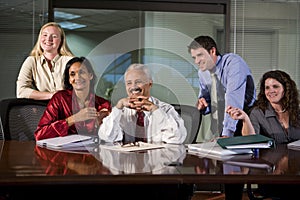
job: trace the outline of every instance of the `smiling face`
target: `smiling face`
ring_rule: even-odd
[[[265,80],[265,90],[264,88],[265,95],[268,100],[271,104],[278,104],[280,102],[284,95],[284,88],[282,84],[278,81],[277,80],[272,78],[269,78]]]
[[[191,49],[191,55],[194,60],[194,63],[199,66],[197,67],[202,71],[210,70],[208,71],[210,71],[214,69],[216,61],[217,56],[216,56],[215,52],[215,48],[212,48],[209,52],[205,49],[201,47],[196,49]]]
[[[78,91],[81,90],[88,90],[89,92],[90,85],[90,81],[91,81],[93,77],[92,73],[89,73],[85,65],[84,65],[79,62],[74,62],[69,69],[69,81],[70,83],[73,87],[73,89]]]
[[[142,96],[150,97],[150,90],[152,86],[152,81],[149,80],[143,70],[136,70],[134,69],[127,72],[125,79],[126,90],[129,97],[133,97]]]
[[[40,45],[44,52],[53,53],[58,53],[58,49],[61,43],[61,34],[57,27],[53,26],[48,26],[42,30],[40,37]]]

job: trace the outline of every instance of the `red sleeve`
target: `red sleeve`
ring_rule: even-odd
[[[38,140],[55,137],[68,135],[68,132],[74,130],[72,129],[69,130],[69,127],[66,121],[65,122],[66,117],[71,115],[72,100],[69,94],[63,91],[59,91],[61,92],[57,92],[49,102],[45,111],[41,118],[36,130],[34,134],[35,134],[35,139]]]
[[[110,101],[107,100],[101,97],[97,96],[96,97],[95,104],[97,111],[99,111],[104,108],[107,108],[110,112],[112,109],[112,107]]]

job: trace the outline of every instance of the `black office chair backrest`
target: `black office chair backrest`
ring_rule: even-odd
[[[4,140],[4,132],[1,118],[0,116],[0,140]]]
[[[20,140],[18,141],[34,140],[34,132],[36,129],[40,119],[46,108],[48,101],[43,101],[30,99],[20,98],[11,98],[7,99],[0,100],[0,109],[1,119],[4,135],[4,140]]]
[[[172,104],[177,112],[178,112],[183,119],[184,121],[185,126],[187,130],[187,136],[184,142],[184,144],[196,143],[197,135],[198,134],[201,122],[202,116],[199,110],[194,106],[177,104]]]

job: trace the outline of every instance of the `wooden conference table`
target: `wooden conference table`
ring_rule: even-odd
[[[10,196],[14,199],[41,199],[40,193],[44,194],[43,198],[53,198],[63,194],[73,198],[78,198],[94,197],[98,195],[109,196],[109,199],[118,199],[122,198],[139,199],[143,193],[143,199],[187,199],[193,184],[230,183],[260,183],[283,184],[300,184],[300,151],[287,149],[285,145],[277,146],[271,149],[260,150],[258,158],[247,157],[246,160],[259,164],[255,167],[244,167],[223,161],[192,155],[187,153],[184,145],[168,145],[164,148],[135,152],[120,152],[104,149],[97,145],[85,151],[71,152],[52,150],[36,146],[35,141],[1,141],[2,150],[0,164],[0,194]]]

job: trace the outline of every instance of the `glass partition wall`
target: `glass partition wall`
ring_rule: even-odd
[[[217,40],[221,52],[233,52],[241,55],[249,65],[254,75],[256,85],[264,71],[274,69],[281,69],[288,72],[296,82],[299,88],[300,80],[300,73],[299,69],[300,61],[300,1],[280,0],[253,0],[249,1],[241,0],[172,0],[168,1],[162,0],[139,1],[67,0],[4,0],[0,5],[1,9],[0,16],[0,37],[2,61],[2,73],[0,73],[0,82],[6,86],[1,89],[0,98],[15,97],[15,82],[22,64],[35,44],[40,28],[48,21],[71,22],[81,24],[81,28],[74,29],[76,24],[69,23],[69,29],[65,28],[72,51],[79,56],[84,56],[93,50],[96,46],[112,36],[117,35],[127,30],[131,30],[142,27],[158,27],[176,31],[190,37],[194,37],[201,34],[209,34]],[[151,41],[148,37],[145,44],[147,48],[142,48],[138,51],[131,51],[130,56],[133,62],[155,62],[153,56],[148,56],[150,51],[153,55],[159,55],[162,60],[177,64],[177,59],[167,59],[166,53],[180,57],[178,52],[170,52],[169,47],[178,48],[174,45],[182,45],[177,49],[185,53],[186,45],[184,40],[176,40],[166,48],[154,51],[149,46]],[[120,66],[112,69],[114,82],[119,81],[119,76],[124,70],[120,70]],[[164,45],[169,42],[168,37],[156,37],[154,42]],[[195,86],[195,76],[189,75],[184,75],[192,86]],[[144,34],[140,34],[139,38],[150,35],[149,30]],[[124,46],[122,42],[116,50]],[[129,54],[123,54],[124,59]],[[67,14],[61,13],[65,10]],[[181,70],[185,68],[182,65]]]
[[[221,1],[206,3],[202,3],[199,1],[181,3],[177,1],[167,3],[162,1],[145,2],[99,1],[103,4],[88,4],[95,1],[88,1],[84,6],[73,1],[66,6],[66,2],[52,1],[49,7],[49,17],[53,16],[54,21],[59,22],[66,32],[68,43],[74,54],[78,56],[87,56],[92,62],[95,70],[99,79],[96,90],[97,94],[111,100],[114,105],[119,98],[126,95],[123,80],[123,75],[128,66],[132,63],[144,63],[151,67],[153,73],[154,83],[151,93],[155,96],[164,101],[171,103],[180,103],[194,106],[197,100],[198,90],[198,83],[197,68],[194,64],[188,52],[187,47],[194,37],[200,35],[210,35],[216,39],[220,49],[224,52],[228,46],[229,41],[226,32],[226,17],[229,13],[227,8],[227,1]]]
[[[263,73],[273,69],[280,69],[289,73],[299,88],[300,82],[300,1],[256,0],[251,1],[239,0],[191,0],[181,1],[177,0],[169,1],[160,0],[144,1],[100,1],[90,0],[82,2],[79,0],[49,1],[48,19],[62,23],[66,32],[68,42],[73,52],[78,56],[87,56],[93,61],[99,80],[96,90],[98,94],[111,100],[114,105],[121,96],[126,96],[122,80],[124,72],[129,64],[138,62],[148,64],[154,73],[154,85],[151,93],[164,101],[171,103],[180,103],[190,105],[195,105],[198,93],[198,82],[197,69],[187,51],[187,46],[193,38],[199,35],[211,35],[216,41],[221,53],[231,52],[236,53],[243,57],[251,69],[257,86]],[[198,134],[198,141],[211,140],[210,135],[206,133],[207,116],[203,116],[201,126],[202,134]],[[70,22],[70,28],[66,22]],[[70,19],[65,18],[69,15]]]
[[[64,24],[68,42],[75,55],[92,57],[96,63],[99,82],[97,86],[97,93],[113,100],[118,98],[117,91],[123,91],[121,82],[124,71],[131,62],[143,62],[152,66],[156,74],[155,86],[153,88],[153,94],[166,101],[172,103],[186,99],[182,103],[194,105],[198,92],[197,77],[197,70],[187,51],[188,40],[202,34],[210,35],[216,39],[222,53],[229,52],[237,53],[243,57],[251,68],[257,85],[263,73],[268,70],[275,69],[280,69],[289,73],[299,88],[300,82],[300,0],[294,0],[169,0],[140,0],[136,1],[94,0],[5,0],[0,3],[0,34],[2,70],[0,74],[0,81],[2,85],[0,98],[14,98],[16,94],[16,80],[21,66],[35,44],[40,28],[48,21],[56,21]]]
[[[240,0],[233,0],[231,3],[231,22],[230,51],[241,55],[246,61],[250,67],[254,76],[257,86],[262,75],[262,74],[273,69],[279,69],[287,72],[296,83],[299,89],[300,85],[300,32],[300,0],[254,0],[250,1]]]

